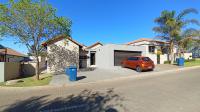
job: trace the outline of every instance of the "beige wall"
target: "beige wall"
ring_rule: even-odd
[[[5,81],[14,79],[18,78],[22,76],[30,76],[35,75],[35,73],[36,63],[35,62],[29,63],[31,62],[22,64],[18,62],[0,62],[0,82],[4,82]],[[45,67],[46,69],[45,63],[40,63],[40,71],[42,71]]]
[[[6,62],[5,65],[5,80],[9,80],[17,78],[20,76],[20,63],[14,62]]]
[[[31,76],[35,75],[36,69],[36,62],[29,62],[25,63],[21,65],[22,67],[22,71],[24,76]],[[41,72],[46,69],[46,66],[45,61],[41,61],[39,64],[40,72]]]
[[[1,79],[0,77],[0,82],[3,82],[9,80],[15,79],[19,77],[20,77],[20,63],[16,62],[0,62],[1,71],[0,74]]]
[[[5,69],[4,68],[5,62],[0,62],[0,82],[4,82],[5,81],[4,74]]]

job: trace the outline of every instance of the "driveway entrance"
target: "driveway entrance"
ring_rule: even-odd
[[[91,71],[86,71],[78,72],[77,81],[73,82],[69,81],[69,77],[64,74],[57,75],[53,76],[52,81],[51,80],[50,85],[63,85],[68,84],[83,83],[98,82],[96,81],[110,80],[123,77],[131,76],[135,77],[133,76],[144,74],[148,75],[148,73],[160,72],[175,69],[179,69],[179,67],[174,65],[170,65],[164,64],[166,65],[156,65],[156,67],[154,71],[150,71],[139,73],[132,69],[127,68],[123,68],[119,66],[115,66],[115,67],[109,69],[105,69],[97,68]]]

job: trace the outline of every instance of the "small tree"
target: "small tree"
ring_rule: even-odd
[[[158,26],[153,28],[153,29],[155,32],[161,34],[158,36],[162,38],[160,39],[164,39],[168,41],[169,43],[169,47],[171,60],[170,60],[172,65],[173,64],[174,58],[174,45],[178,43],[181,39],[180,33],[181,35],[181,30],[187,25],[190,23],[198,24],[200,23],[196,20],[194,19],[190,19],[188,20],[183,18],[190,13],[194,13],[197,14],[198,12],[197,10],[193,9],[185,9],[187,10],[183,10],[181,13],[177,14],[176,13],[175,11],[168,11],[166,10],[161,12],[161,13],[160,17],[156,18],[154,22],[158,24]]]
[[[62,17],[57,17],[56,14],[56,9],[54,8],[44,0],[34,1],[36,0],[21,0],[13,1],[15,0],[10,0],[8,3],[4,4],[0,4],[0,35],[5,37],[6,36],[14,36],[17,41],[18,42],[23,44],[27,46],[28,49],[32,54],[35,58],[37,63],[36,66],[36,79],[39,80],[39,58],[38,58],[43,48],[42,49],[41,43],[46,40],[51,38],[59,34],[63,34],[70,35],[71,21],[66,18]]]
[[[182,41],[179,43],[181,44],[183,49],[190,50],[194,48],[199,47],[200,49],[200,31],[192,28],[190,29],[185,30],[182,34]]]

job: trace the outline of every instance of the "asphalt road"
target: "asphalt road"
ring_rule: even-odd
[[[191,70],[179,71],[172,73],[163,74],[150,77],[145,77],[133,79],[126,79],[117,81],[105,82],[93,84],[86,84],[77,86],[63,87],[42,87],[38,88],[6,89],[0,88],[0,111],[17,112],[26,111],[33,112],[37,111],[46,112],[57,112],[61,111],[66,112],[95,112],[99,111],[114,112],[200,112],[200,68]]]

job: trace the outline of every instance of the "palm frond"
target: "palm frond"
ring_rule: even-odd
[[[193,28],[189,28],[191,29],[185,29],[187,30],[183,31],[181,35],[183,36],[181,37],[191,37],[192,36],[193,37],[200,36],[200,31],[197,30]]]
[[[191,13],[198,14],[198,11],[197,10],[193,8],[188,8],[190,9],[186,9],[182,11],[182,12],[178,14],[177,19],[178,20],[184,19],[183,18],[183,17]]]
[[[188,19],[190,20],[185,20],[183,21],[184,25],[190,24],[194,24],[200,26],[200,22],[196,19]]]

